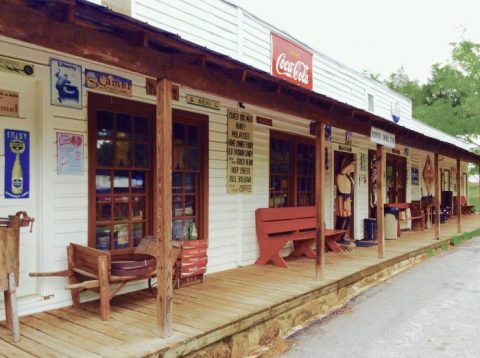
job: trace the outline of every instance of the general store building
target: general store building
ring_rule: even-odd
[[[33,278],[27,273],[61,271],[67,266],[66,247],[71,243],[112,251],[133,247],[146,235],[158,235],[159,215],[158,169],[164,158],[161,129],[157,118],[164,104],[171,104],[171,153],[172,171],[171,198],[171,235],[174,240],[186,238],[194,222],[198,238],[208,240],[207,281],[209,274],[254,264],[259,255],[255,223],[256,208],[315,205],[315,159],[317,122],[326,125],[323,205],[325,226],[334,228],[335,178],[342,160],[355,160],[353,221],[348,236],[356,240],[364,240],[364,220],[375,216],[375,173],[378,141],[372,141],[372,129],[394,139],[382,147],[383,203],[410,203],[435,194],[435,187],[423,173],[438,154],[442,197],[451,202],[458,192],[468,200],[467,180],[468,163],[479,162],[480,158],[468,151],[468,145],[412,117],[412,101],[331,58],[228,1],[151,2],[146,0],[111,2],[112,10],[83,0],[58,0],[49,2],[4,1],[0,6],[0,67],[0,90],[18,94],[18,110],[0,115],[0,155],[1,159],[0,202],[1,217],[23,209],[36,219],[32,232],[21,231],[19,309],[22,315],[68,306],[73,303],[64,278]],[[23,168],[24,183],[28,174],[29,194],[21,198],[12,194],[5,173],[8,162],[5,147],[7,130],[29,133],[29,168]],[[287,65],[297,59],[308,69],[294,76]],[[124,287],[123,292],[145,288],[145,281]],[[271,68],[282,53],[287,54],[282,66]],[[87,293],[81,300],[95,299],[96,295]],[[287,245],[282,254],[287,255],[292,247]],[[66,73],[70,82],[60,82]],[[28,65],[33,71],[22,71]]]

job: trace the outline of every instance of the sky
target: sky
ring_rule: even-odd
[[[296,0],[292,1],[272,0],[237,0],[238,5],[328,56],[358,71],[366,70],[370,73],[380,74],[384,78],[402,66],[410,77],[424,83],[429,79],[432,63],[446,63],[450,57],[451,43],[466,39],[480,43],[480,0],[435,1],[431,0],[405,0],[399,1],[383,0]]]

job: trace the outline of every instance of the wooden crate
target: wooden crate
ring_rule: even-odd
[[[207,251],[208,244],[206,240],[193,240],[191,241],[181,241],[181,251],[175,267],[174,286],[178,288],[197,283],[203,282],[203,276],[206,271],[206,266],[208,262]]]

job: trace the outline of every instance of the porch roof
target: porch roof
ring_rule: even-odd
[[[480,155],[471,152],[447,136],[433,137],[431,133],[415,126],[400,126],[383,118],[315,92],[304,89],[277,78],[272,75],[224,55],[183,39],[179,36],[84,0],[21,1],[7,0],[0,5],[0,33],[9,37],[112,65],[153,77],[167,79],[200,90],[259,106],[330,124],[335,127],[370,136],[371,125],[396,134],[396,143],[475,163],[480,163]]]

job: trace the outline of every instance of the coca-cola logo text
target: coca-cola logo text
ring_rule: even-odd
[[[312,78],[312,54],[307,51],[290,40],[276,34],[272,32],[271,36],[272,42],[272,74],[289,82],[311,90],[313,89]]]
[[[311,68],[306,64],[299,60],[295,62],[288,60],[285,53],[281,53],[278,57],[276,61],[276,70],[278,74],[284,75],[308,86],[309,81],[309,77],[308,70]]]

